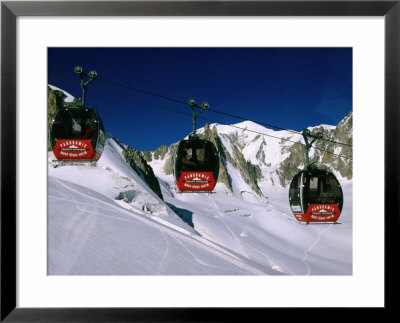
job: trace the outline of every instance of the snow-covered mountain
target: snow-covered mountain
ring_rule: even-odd
[[[285,175],[283,165],[297,170],[303,161],[287,161],[295,153],[296,145],[292,141],[300,140],[300,135],[269,130],[259,125],[247,121],[234,126],[212,125],[199,130],[199,134],[214,141],[221,154],[221,170],[215,194],[190,193],[180,194],[176,192],[172,172],[172,154],[174,145],[161,147],[153,152],[140,152],[108,134],[103,154],[96,165],[68,165],[54,167],[52,152],[48,154],[48,208],[49,244],[48,271],[52,275],[280,275],[352,275],[352,187],[350,165],[336,160],[330,163],[322,153],[313,155],[321,162],[333,167],[341,182],[345,194],[343,210],[340,219],[341,224],[301,225],[293,217],[289,206],[287,184],[291,176]],[[339,127],[323,127],[338,141],[351,140],[351,131],[339,140]],[[341,124],[351,130],[351,114]],[[285,138],[291,141],[278,140],[270,136]],[[344,154],[338,147],[335,154]],[[271,135],[265,137],[257,132]]]
[[[305,161],[304,140],[301,134],[289,131],[277,131],[271,130],[251,121],[245,121],[237,124],[229,125],[210,124],[196,131],[202,139],[207,139],[213,142],[220,152],[220,170],[219,177],[220,189],[224,188],[238,196],[244,192],[260,197],[268,196],[267,191],[286,189],[293,177],[299,170],[304,168]],[[338,143],[344,143],[352,146],[352,111],[337,126],[323,125],[309,128],[313,133],[323,132],[325,140],[318,140],[310,151],[310,161],[314,162],[322,168],[329,168],[340,181],[347,181],[352,179],[352,148]],[[152,152],[146,151],[142,152],[144,157],[153,168],[157,176],[171,184],[173,168],[173,158],[177,143],[167,146],[162,146]]]

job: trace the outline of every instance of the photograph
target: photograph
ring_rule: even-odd
[[[51,47],[48,51],[48,275],[352,275],[352,218],[353,61],[352,48],[174,47],[99,48]]]
[[[0,322],[230,322],[268,318],[268,312],[324,309],[342,319],[341,310],[375,309],[380,318],[397,310],[391,290],[396,284],[394,248],[398,245],[399,111],[400,0],[230,1],[167,0],[157,1],[35,1],[1,0],[1,239]]]

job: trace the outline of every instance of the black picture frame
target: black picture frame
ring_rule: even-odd
[[[259,315],[263,316],[264,309],[246,308],[21,308],[17,307],[16,218],[17,205],[16,156],[16,46],[16,19],[20,16],[382,16],[385,20],[385,152],[384,160],[385,172],[385,206],[385,305],[383,309],[375,308],[381,316],[383,311],[396,310],[395,295],[389,291],[398,285],[399,280],[394,272],[396,268],[394,263],[398,257],[399,233],[400,222],[398,209],[399,193],[399,128],[398,124],[400,107],[400,0],[383,0],[345,1],[325,0],[303,1],[299,0],[285,1],[262,0],[256,1],[195,1],[1,1],[1,251],[0,320],[6,322],[84,322],[88,321],[105,322],[167,322],[238,321],[243,315],[252,322]],[[334,311],[330,311],[331,315],[336,315]]]

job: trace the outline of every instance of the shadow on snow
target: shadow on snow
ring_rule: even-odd
[[[193,218],[193,212],[190,211],[185,209],[179,208],[170,203],[166,203],[182,220],[193,228],[194,228],[194,225],[192,220]]]

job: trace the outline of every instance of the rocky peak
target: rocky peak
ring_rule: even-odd
[[[126,161],[130,166],[149,186],[162,200],[163,198],[158,180],[154,174],[153,170],[147,163],[141,152],[128,146],[123,149],[123,155]]]
[[[229,191],[233,191],[233,175],[229,173],[228,169],[233,169],[239,173],[241,178],[255,194],[262,196],[261,182],[274,186],[287,187],[296,173],[305,167],[305,156],[304,141],[302,135],[291,131],[274,131],[250,121],[246,121],[239,124],[231,126],[215,124],[205,126],[197,131],[200,138],[210,140],[215,146],[219,152],[220,160],[220,169],[218,182],[225,184]],[[352,180],[352,147],[333,143],[333,141],[352,145],[352,114],[351,112],[336,126],[321,125],[309,128],[312,132],[322,131],[326,140],[317,140],[310,150],[310,161],[315,163],[322,168],[329,168],[342,180]],[[177,143],[167,146],[163,146],[152,152],[146,152],[146,159],[150,164],[155,160],[165,160],[164,169],[166,176],[173,173],[173,158]]]

